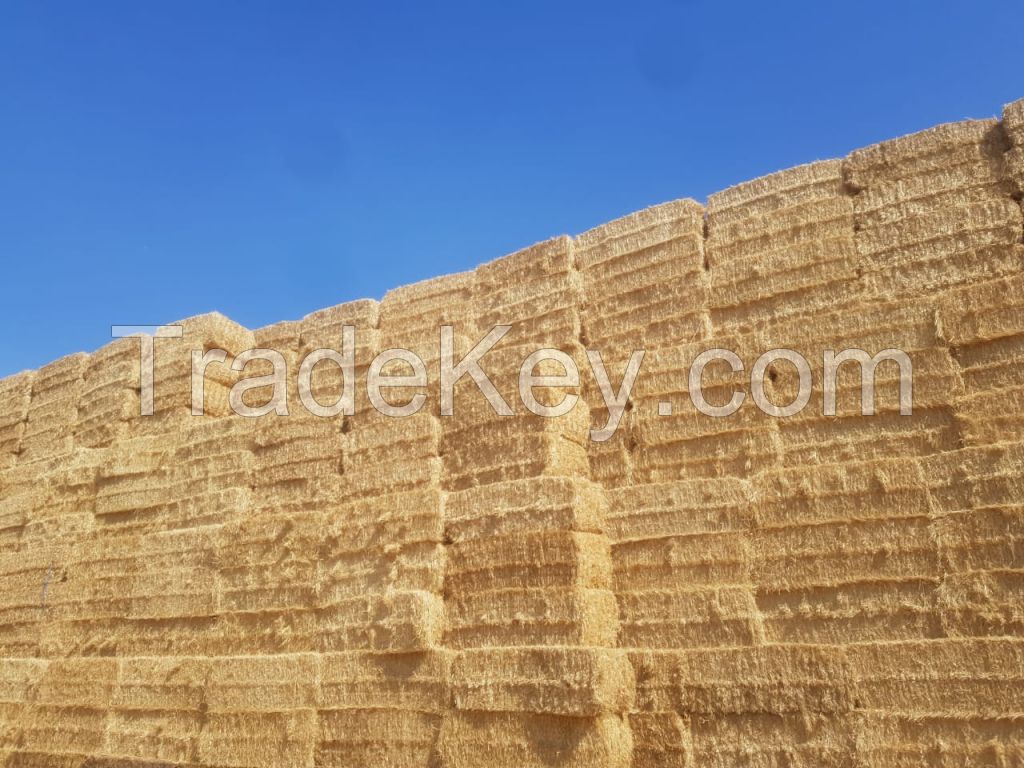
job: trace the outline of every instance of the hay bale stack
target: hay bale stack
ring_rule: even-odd
[[[1024,194],[1024,98],[1005,106],[1003,112],[1003,127],[1009,141],[1010,147],[1004,156],[1008,174],[1015,186],[1015,191],[1020,201],[1020,196]]]
[[[88,356],[83,353],[68,356],[41,368],[33,379],[31,400],[28,409],[19,455],[19,462],[28,462],[64,456],[73,450],[74,430],[77,419],[78,402],[84,386],[84,375],[88,362]]]
[[[0,381],[0,762],[12,767],[397,766],[402,768],[788,766],[1016,765],[1024,759],[1024,419],[1024,330],[1021,192],[1024,109],[1018,101],[995,120],[952,124],[748,182],[712,196],[707,209],[687,199],[644,210],[572,238],[557,237],[462,274],[436,278],[250,332],[217,314],[182,321],[183,340],[156,339],[156,415],[142,417],[140,341],[127,339]],[[344,326],[356,327],[354,408],[327,416],[308,413],[296,385],[302,360],[317,348],[341,351]],[[759,354],[781,346],[804,355],[812,372],[808,407],[783,419],[765,414],[751,398],[750,370]],[[499,415],[468,376],[456,385],[454,415],[442,414],[439,326],[452,325],[456,363],[496,324],[513,328],[481,363],[513,415]],[[848,363],[835,377],[835,415],[826,412],[824,349],[903,350],[913,363],[913,414],[901,414],[902,371],[891,361],[877,367],[874,415],[861,414],[862,371]],[[231,413],[230,392],[237,381],[275,372],[267,359],[231,370],[234,358],[255,347],[275,350],[287,366],[287,411],[248,419]],[[381,390],[393,408],[426,395],[417,413],[396,418],[376,410],[364,385],[378,352],[404,346],[424,360],[428,381]],[[599,350],[614,388],[632,351],[647,355],[612,440],[589,439],[611,416],[586,354]],[[738,412],[722,418],[699,413],[687,388],[692,360],[712,346],[737,352],[744,370],[713,362],[702,374],[703,395],[714,406],[746,393]],[[520,366],[541,347],[568,357],[582,379],[565,379],[564,358],[544,360],[526,373],[557,378],[531,392],[540,407],[579,399],[557,418],[531,414],[520,397]],[[312,398],[328,408],[347,390],[336,360],[324,360],[310,372]],[[792,365],[778,360],[764,372],[764,394],[778,406],[795,398],[800,380]],[[190,416],[192,352],[226,350],[205,376],[206,417]],[[266,377],[245,390],[245,405],[264,407],[275,392]],[[384,376],[409,375],[409,364],[396,359],[382,368]]]
[[[707,307],[708,282],[706,273],[704,237],[705,213],[702,206],[691,200],[681,200],[650,208],[580,234],[573,242],[573,259],[582,279],[581,344],[599,353],[611,382],[621,382],[627,363],[635,350],[646,350],[648,365],[653,351],[707,338],[710,328]],[[610,439],[587,445],[592,478],[606,484],[619,484],[631,477],[635,442],[632,430],[633,409],[622,415],[621,426]],[[585,394],[595,428],[602,428],[610,416],[602,395],[590,376],[584,376],[588,386]]]
[[[527,356],[539,348],[556,349],[581,364],[580,280],[572,262],[571,241],[560,237],[477,269],[473,298],[480,329],[501,323],[514,328],[486,365],[498,391],[519,414],[499,416],[477,391],[464,393],[455,416],[445,418],[443,441],[446,532],[449,542],[445,586],[448,621],[447,643],[456,648],[451,675],[453,708],[446,717],[437,743],[442,764],[454,766],[515,763],[540,766],[559,759],[572,766],[593,758],[620,764],[630,754],[621,740],[629,725],[622,715],[630,708],[634,687],[632,670],[624,656],[606,647],[614,644],[617,611],[611,591],[611,550],[604,529],[605,500],[599,486],[590,482],[586,440],[591,418],[582,399],[566,414],[548,419],[524,412],[517,393],[520,367]],[[581,391],[570,383],[536,391],[538,403],[553,406]],[[479,738],[484,728],[500,723],[505,731],[499,743]],[[560,362],[539,365],[535,373],[556,376],[565,373]],[[555,732],[579,733],[572,749],[559,745]]]
[[[232,414],[229,403],[229,391],[240,376],[230,368],[236,354],[254,347],[255,341],[252,332],[218,313],[209,313],[180,321],[171,325],[181,326],[181,338],[155,338],[153,371],[154,385],[154,417],[141,422],[147,434],[161,434],[177,428],[164,422],[184,423],[190,418],[193,406],[200,404],[192,386],[193,358],[214,350],[223,350],[226,354],[224,362],[212,362],[205,369],[202,406],[206,417],[216,418]]]
[[[903,298],[927,295],[966,283],[1017,272],[1021,261],[1021,208],[1011,197],[1011,187],[1004,170],[1005,136],[997,120],[976,120],[939,126],[913,135],[881,143],[852,153],[843,164],[844,179],[853,193],[857,247],[865,293],[871,297]]]
[[[140,342],[134,338],[122,338],[109,343],[90,356],[83,375],[82,389],[78,402],[77,421],[75,425],[75,445],[81,448],[99,448],[108,446],[128,435],[132,427],[132,420],[138,418],[141,412],[141,355]]]
[[[21,451],[21,444],[24,434],[26,420],[30,402],[35,371],[22,373],[0,380],[0,405],[3,409],[0,413],[0,469],[7,468],[15,464]]]
[[[708,301],[714,334],[753,331],[791,315],[805,315],[856,300],[860,292],[857,277],[857,254],[853,239],[854,208],[843,186],[842,161],[830,160],[794,168],[738,185],[708,198],[706,257],[708,261],[710,286]]]

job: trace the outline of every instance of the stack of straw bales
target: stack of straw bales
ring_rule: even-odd
[[[465,273],[429,280],[251,332],[216,314],[182,321],[183,340],[157,339],[155,416],[140,418],[139,341],[130,338],[0,381],[0,763],[12,767],[286,766],[438,768],[1014,765],[1024,762],[1024,348],[1023,101],[996,119],[949,125],[752,181],[712,196],[707,208],[687,199],[645,210],[574,237],[557,237]],[[354,408],[325,417],[308,414],[296,387],[299,361],[318,348],[341,349],[345,325],[356,326]],[[809,405],[798,415],[773,419],[749,398],[751,365],[775,346],[803,353],[813,370]],[[824,415],[824,349],[904,350],[914,364],[913,414],[900,415],[900,372],[894,362],[878,366],[875,416],[861,416],[858,367],[840,369],[834,415]],[[513,328],[482,364],[514,415],[499,415],[468,378],[457,383],[453,416],[439,407],[440,325],[453,325],[457,361],[496,324]],[[230,413],[228,392],[239,379],[273,372],[266,359],[232,370],[232,360],[248,348],[273,348],[289,367],[283,413],[247,419]],[[373,409],[364,381],[378,351],[406,347],[426,362],[427,387],[407,383],[381,393],[395,407],[427,394],[417,414],[395,419]],[[580,398],[569,413],[549,420],[527,412],[518,394],[520,365],[540,347],[556,350],[578,365],[583,377],[533,392],[542,406]],[[610,416],[585,353],[599,350],[614,389],[634,348],[647,354],[613,439],[588,439]],[[715,406],[748,392],[738,412],[723,419],[697,413],[686,390],[690,362],[712,346],[737,352],[745,370],[714,362],[703,372],[704,397]],[[228,352],[207,370],[204,417],[191,417],[191,350]],[[799,376],[790,363],[776,359],[765,372],[764,391],[779,406],[795,398]],[[325,359],[311,373],[312,397],[329,407],[345,393],[337,363]],[[246,391],[245,404],[260,407],[274,392],[268,382]],[[545,360],[532,373],[559,377],[563,364]],[[383,373],[408,376],[409,365],[395,359]]]

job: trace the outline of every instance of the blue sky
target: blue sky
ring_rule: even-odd
[[[0,321],[0,376],[107,343],[111,324],[156,324],[215,309],[253,328],[445,272],[462,270],[557,234],[578,232],[645,206],[680,197],[700,198],[740,181],[947,121],[996,114],[1003,103],[1024,96],[1021,50],[1024,4],[1017,2],[728,3],[703,1],[452,3],[176,2],[8,0],[0,4],[0,257],[5,283]]]

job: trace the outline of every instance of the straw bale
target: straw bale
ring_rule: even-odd
[[[663,713],[634,713],[628,717],[634,745],[633,759],[635,765],[649,766],[651,768],[688,768],[692,763],[693,747],[689,719],[672,712]]]
[[[616,715],[593,717],[569,717],[511,712],[455,712],[445,717],[438,743],[439,765],[445,768],[590,768],[601,765],[610,768],[626,768],[632,765],[633,740],[626,718]]]
[[[749,537],[741,530],[712,533],[657,537],[616,543],[612,548],[615,591],[676,588],[680,585],[693,586],[698,585],[709,586],[749,584],[751,557]]]
[[[851,645],[846,652],[858,699],[864,708],[919,715],[948,715],[996,717],[1020,713],[1024,704],[1024,643],[1018,638],[987,639],[942,639],[897,643]]]
[[[969,120],[961,122],[945,124],[903,137],[882,142],[853,152],[844,161],[843,170],[845,179],[856,189],[867,189],[873,186],[928,173],[938,169],[968,162],[985,164],[999,151],[996,120]]]
[[[641,442],[634,454],[633,463],[633,479],[638,484],[662,483],[694,478],[748,477],[776,463],[780,447],[777,419],[764,418],[761,428],[716,431],[726,429],[721,422],[730,420],[702,416],[715,431],[696,437],[665,443],[645,444]]]
[[[688,648],[750,645],[759,639],[758,624],[760,617],[753,593],[749,588],[737,587],[707,588],[689,588],[682,584],[678,589],[621,592],[617,594],[621,621],[618,645],[625,648]]]
[[[695,257],[702,247],[704,207],[692,199],[682,199],[648,208],[602,225],[577,236],[573,243],[574,254],[584,274],[602,280],[610,288],[615,288],[618,278],[636,274],[642,269],[658,268],[680,270],[668,273],[677,276],[695,273],[701,266],[700,259]]]
[[[925,514],[915,517],[908,516],[854,521],[842,521],[759,529],[751,534],[751,577],[759,584],[771,585],[776,589],[837,583],[861,579],[885,580],[890,578],[935,577],[939,567],[937,546],[930,536],[930,518]]]
[[[313,710],[293,710],[285,712],[209,712],[197,742],[198,759],[201,764],[221,766],[225,768],[276,768],[289,765],[312,765],[318,732],[317,713]]]
[[[445,644],[453,648],[552,645],[615,646],[618,626],[618,612],[615,597],[609,590],[567,588],[542,589],[505,589],[451,595],[446,601],[447,630],[445,636]]]
[[[54,705],[30,705],[19,722],[18,749],[27,752],[38,752],[48,756],[43,761],[44,766],[50,754],[70,753],[83,756],[102,754],[106,738],[106,729],[110,714],[104,709]],[[21,765],[33,765],[28,759],[23,759]]]
[[[937,592],[937,599],[944,635],[949,637],[994,636],[1023,637],[1024,630],[1024,569],[1011,570],[1007,569],[951,574],[944,578]]]
[[[691,723],[693,764],[721,768],[740,764],[754,768],[784,766],[795,768],[853,768],[874,763],[861,763],[859,752],[857,721],[848,715],[802,713],[797,715],[789,714],[748,714],[693,717]]]
[[[710,715],[750,713],[778,714],[807,712],[834,713],[851,711],[854,704],[853,682],[843,654],[834,647],[798,645],[771,645],[762,647],[683,650],[639,650],[628,653],[637,677],[637,710],[688,713]]]
[[[206,708],[206,698],[211,669],[215,661],[205,658],[177,655],[164,657],[153,656],[147,657],[124,656],[118,660],[117,684],[110,703],[117,711],[138,711],[159,712],[166,711],[199,712]]]
[[[1005,189],[999,167],[994,163],[969,162],[959,165],[942,166],[918,175],[911,176],[868,188],[856,196],[858,221],[863,229],[931,212],[935,210],[956,205],[979,203],[1003,193]]]
[[[762,617],[761,624],[767,642],[839,644],[866,642],[880,642],[934,637],[942,630],[937,607],[937,578],[882,579],[878,578],[828,585],[788,589],[783,586],[760,586],[757,592],[757,605]]]
[[[956,449],[960,443],[959,424],[951,409],[943,408],[915,409],[911,416],[902,416],[897,413],[879,413],[872,417],[854,416],[779,420],[780,463],[787,467],[811,465],[824,465],[881,460],[895,456],[922,457]]]
[[[754,216],[763,216],[807,202],[832,198],[841,192],[841,160],[825,160],[794,167],[739,184],[709,196],[708,205],[709,215],[713,214],[717,222],[724,224]]]
[[[568,477],[538,477],[480,486],[447,494],[444,506],[444,532],[454,542],[532,531],[572,531],[602,533],[608,504],[601,486],[583,479]]]
[[[211,712],[273,712],[316,707],[319,657],[312,654],[286,654],[263,656],[236,656],[211,659],[205,700]]]
[[[448,708],[451,653],[443,649],[406,654],[357,652],[324,653],[320,658],[319,697],[317,704],[321,710],[354,709],[358,710],[390,708],[429,713],[443,713]]]
[[[597,534],[566,531],[541,531],[458,542],[448,548],[448,569],[445,589],[453,595],[508,588],[608,588],[611,570],[611,553],[607,538]]]
[[[494,711],[520,711],[590,717],[602,714],[627,711],[634,702],[635,684],[633,670],[626,655],[620,651],[602,649],[546,647],[542,648],[465,650],[455,656],[451,673],[453,697],[456,708],[461,710]]]
[[[324,651],[363,650],[393,653],[408,653],[432,650],[440,647],[444,629],[444,607],[442,599],[436,594],[420,591],[396,591],[383,594],[376,594],[342,600],[325,606],[318,611],[321,634],[320,640]]]
[[[441,726],[441,717],[433,714],[396,709],[352,709],[322,710],[319,714],[319,735],[313,764],[327,768],[364,768],[368,766],[388,766],[392,768],[419,768],[430,764]]]
[[[763,473],[754,480],[757,496],[755,517],[761,526],[781,526],[845,520],[853,521],[879,518],[906,517],[929,514],[931,507],[923,468],[919,460],[909,458],[887,458],[877,461],[852,462],[834,465],[818,465],[773,469]]]
[[[888,768],[916,768],[922,765],[987,765],[1012,764],[1024,758],[1024,721],[1012,715],[990,718],[974,715],[906,715],[873,710],[860,716],[857,723],[858,753],[863,764]]]

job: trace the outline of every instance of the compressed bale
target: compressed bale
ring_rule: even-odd
[[[200,764],[223,766],[227,768],[273,768],[286,765],[312,765],[318,732],[317,712],[311,710],[294,710],[286,712],[210,712],[197,741],[197,753]]]
[[[937,542],[944,571],[952,573],[993,570],[1014,570],[1020,566],[1019,554],[1017,550],[1024,531],[1024,508],[997,508],[979,509],[940,515],[933,521],[932,534]]]
[[[699,589],[681,588],[677,590],[649,590],[630,592],[622,592],[617,595],[621,620],[618,645],[625,648],[687,648],[749,645],[760,641],[759,621],[760,617],[753,593],[749,588]]]
[[[665,713],[635,713],[628,717],[634,745],[633,759],[635,765],[649,766],[651,768],[685,768],[693,763],[693,746],[690,728],[690,720],[672,712]]]
[[[452,594],[509,588],[579,588],[606,589],[610,585],[611,555],[608,539],[598,534],[561,531],[509,535],[457,543],[448,548],[448,568],[445,588]]]
[[[853,210],[848,199],[839,193],[837,177],[833,168],[833,192],[830,196],[802,203],[761,216],[757,216],[722,227],[716,226],[716,214],[714,201],[709,201],[707,255],[714,288],[715,273],[718,268],[757,257],[767,252],[786,249],[802,250],[811,243],[840,239],[851,232]],[[827,257],[828,253],[821,253],[820,257]]]
[[[322,625],[317,608],[294,607],[289,609],[246,612],[224,612],[209,623],[204,622],[197,627],[188,625],[174,626],[177,636],[169,643],[160,643],[161,638],[168,633],[163,626],[157,636],[146,635],[137,641],[142,647],[159,648],[158,653],[174,653],[177,647],[183,647],[193,654],[215,656],[317,652],[322,646]]]
[[[961,445],[960,426],[952,407],[915,409],[912,415],[902,416],[897,412],[879,413],[872,417],[854,416],[779,420],[779,462],[784,466],[826,465],[887,459],[894,456],[921,457],[954,450]]]
[[[1024,276],[1015,276],[976,283],[943,295],[940,299],[937,314],[937,322],[944,340],[949,344],[963,347],[1024,334],[1024,322],[1021,315],[1021,289],[1024,285]]]
[[[117,451],[111,451],[110,460],[101,467],[98,477],[95,507],[97,518],[104,525],[132,528],[147,528],[166,513],[169,503],[166,492],[172,481],[173,449],[178,447],[165,439],[154,437],[140,437],[123,442]]]
[[[404,544],[399,542],[361,551],[332,552],[328,543],[325,557],[318,569],[319,595],[321,600],[330,601],[393,589],[442,592],[446,565],[446,549],[438,542],[427,541]]]
[[[593,589],[516,589],[512,588],[453,595],[446,600],[447,629],[444,643],[453,648],[552,645],[615,646],[618,627],[618,611],[614,594],[607,590]]]
[[[371,595],[343,600],[322,606],[317,613],[320,630],[320,648],[325,651],[362,650],[392,653],[406,653],[432,650],[440,647],[444,629],[444,603],[439,595],[421,591],[395,592],[378,595]]]
[[[441,727],[441,716],[398,709],[367,710],[355,709],[321,710],[319,714],[319,734],[313,764],[327,768],[362,768],[379,765],[395,768],[419,768],[430,764]]]
[[[710,423],[711,417],[703,417],[709,419],[709,428],[715,428],[704,435],[678,441],[647,445],[641,443],[633,455],[633,479],[638,484],[662,483],[693,478],[747,477],[775,464],[781,448],[778,431],[774,422],[767,422],[763,428],[720,431],[723,425]]]
[[[37,372],[27,371],[0,380],[0,468],[12,466],[16,461],[21,449],[21,443],[24,433],[26,419],[30,402],[33,382]]]
[[[118,662],[117,683],[111,699],[111,706],[118,711],[160,712],[164,711],[199,712],[206,708],[206,694],[213,663],[212,659],[179,655],[166,657],[122,657]]]
[[[820,523],[830,521],[923,516],[932,511],[922,463],[914,459],[893,458],[880,460],[828,466],[807,466],[770,470],[758,476],[754,482],[757,489],[756,516],[760,526],[779,526]]]
[[[20,731],[17,747],[28,753],[41,753],[46,756],[43,765],[51,754],[72,754],[80,756],[102,754],[105,743],[109,713],[102,709],[53,705],[32,705],[26,711],[20,722]],[[27,756],[19,761],[23,765],[33,765]]]
[[[882,642],[936,637],[942,632],[937,603],[938,578],[909,578],[871,579],[831,585],[791,588],[769,584],[758,587],[756,597],[764,638],[769,642],[784,643],[839,644],[863,642]]]
[[[753,713],[848,712],[854,707],[854,696],[851,676],[843,653],[834,648],[796,645],[771,645],[758,647],[667,651],[639,650],[628,653],[637,677],[637,710],[642,711],[669,711],[707,715]]]
[[[788,315],[807,315],[817,309],[852,302],[859,294],[852,203],[843,186],[840,161],[832,160],[804,166],[762,178],[709,198],[707,256],[709,266],[711,321],[715,328],[753,329]]]
[[[444,532],[454,542],[531,531],[573,531],[599,533],[604,531],[608,504],[603,489],[597,484],[573,477],[541,477],[486,485],[446,494],[444,508]]]
[[[386,335],[389,345],[403,337],[416,338],[418,334],[424,334],[436,344],[439,325],[447,324],[455,326],[463,319],[465,307],[471,304],[475,273],[463,272],[429,279],[389,291],[379,305],[379,325],[382,333]]]
[[[102,753],[124,758],[129,765],[133,762],[145,765],[145,761],[162,761],[166,764],[176,764],[190,761],[194,752],[194,745],[199,736],[203,722],[203,716],[197,712],[152,712],[135,710],[112,712],[106,727],[106,738]]]
[[[956,512],[995,507],[1016,506],[1024,465],[1024,444],[1016,441],[1002,444],[963,448],[926,458],[922,463],[928,482],[929,495],[936,512]]]
[[[882,142],[853,152],[844,162],[844,178],[853,191],[866,189],[898,179],[910,178],[952,165],[967,163],[977,164],[986,162],[1001,149],[996,120],[971,120],[940,125],[914,134]]]
[[[445,768],[591,768],[598,765],[610,768],[626,768],[632,764],[632,737],[627,720],[622,716],[608,715],[592,718],[515,713],[453,712],[445,718],[438,742],[438,763]]]
[[[27,517],[25,527],[20,531],[22,543],[68,540],[83,534],[94,527],[96,486],[102,458],[91,453],[78,454],[66,461],[59,460],[50,468],[40,471],[41,487],[37,487],[37,500]]]
[[[365,388],[361,386],[368,366],[375,355],[384,348],[380,343],[379,322],[380,304],[373,300],[356,300],[308,314],[299,324],[295,361],[292,366],[293,377],[297,377],[303,360],[317,349],[328,349],[342,354],[344,341],[344,326],[352,326],[355,344],[353,359],[354,366],[356,403],[365,408]],[[336,363],[328,360],[319,363],[311,370],[309,380],[310,393],[320,406],[332,406],[343,394],[343,371]],[[297,390],[291,397],[294,409],[303,409]]]
[[[500,417],[489,411],[489,404],[478,409],[465,408],[459,412],[456,423],[446,423],[441,449],[444,456],[444,487],[451,492],[472,487],[544,476],[587,478],[589,474],[586,444],[589,426],[589,415],[583,403],[578,402],[571,412],[556,418],[543,418],[529,413]]]
[[[213,615],[219,610],[217,555],[219,529],[211,527],[146,535],[139,539],[137,553],[138,565],[133,574],[127,613],[131,618],[154,619]]]
[[[318,708],[322,710],[352,709],[361,710],[394,709],[441,714],[448,708],[451,654],[444,650],[402,654],[390,654],[358,652],[325,653],[319,657],[319,689]]]
[[[1005,171],[1017,194],[1024,194],[1024,100],[1019,100],[1004,107],[1003,116],[1003,126],[1007,133],[1010,142],[1010,146],[1004,155]]]
[[[503,345],[531,342],[541,345],[549,341],[559,344],[578,338],[580,331],[579,305],[581,301],[582,287],[572,261],[572,240],[565,236],[561,236],[477,267],[472,284],[472,299],[477,328],[486,331],[498,325],[511,325],[512,329],[503,341]]]
[[[676,589],[681,585],[692,586],[699,585],[712,586],[749,584],[751,556],[749,538],[744,532],[728,532],[652,538],[616,543],[612,548],[614,587],[616,591],[657,589]]]
[[[1020,637],[1024,635],[1024,570],[994,570],[947,575],[938,588],[937,599],[944,635],[949,637],[970,636],[1005,636]]]
[[[54,621],[60,618],[63,599],[60,583],[64,573],[63,568],[69,557],[69,547],[66,542],[47,542],[29,547],[21,551],[13,551],[0,554],[0,644],[5,654],[13,656],[36,656],[39,652],[40,644],[52,630]]]
[[[974,715],[925,716],[873,711],[859,716],[857,723],[858,754],[862,763],[883,768],[914,768],[924,764],[947,765],[987,765],[1012,764],[1024,758],[1024,723],[1014,715],[991,718]]]
[[[430,413],[421,412],[405,418],[391,418],[377,413],[355,424],[350,433],[344,437],[342,463],[344,477],[339,486],[340,495],[347,500],[365,499],[400,492],[408,492],[439,487],[441,471],[440,450],[441,427]]]
[[[286,654],[269,656],[236,656],[211,659],[205,701],[210,711],[276,712],[316,707],[319,658],[312,654]]]
[[[322,600],[340,599],[371,591],[399,589],[439,592],[443,585],[446,555],[443,545],[442,498],[437,489],[428,486],[411,492],[386,495],[348,503],[316,522],[325,535],[319,546],[317,573],[319,596]]]
[[[963,164],[952,164],[900,179],[894,183],[887,183],[867,188],[857,195],[857,207],[862,230],[921,214],[926,214],[938,208],[982,202],[1001,192],[1005,189],[999,167],[993,163],[968,162]]]
[[[794,768],[848,768],[869,763],[862,763],[859,750],[857,722],[852,716],[820,715],[811,712],[797,715],[751,714],[694,717],[691,722],[694,764],[722,768],[740,764],[757,768],[785,765]]]
[[[900,349],[910,354],[917,350],[927,350],[940,346],[940,335],[936,315],[936,299],[931,296],[916,298],[887,299],[882,297],[869,303],[859,303],[854,311],[849,307],[837,307],[805,317],[780,319],[763,330],[758,339],[761,350],[782,347],[801,351],[813,366],[822,359],[822,350],[830,348],[837,350],[859,348],[872,352],[892,348]]]
[[[971,394],[988,389],[997,390],[1006,390],[1018,388],[1024,384],[1020,366],[1024,359],[1024,333],[1017,335],[1009,336],[959,349],[957,361],[961,368],[965,394]]]
[[[957,421],[962,433],[964,443],[973,446],[982,446],[1005,441],[1012,441],[1016,442],[1024,440],[1024,419],[1020,415],[1024,406],[1024,386],[1008,389],[981,392],[963,397],[956,404]]]
[[[456,708],[463,710],[529,712],[587,717],[606,713],[627,711],[634,701],[635,679],[628,658],[621,652],[612,649],[563,648],[483,649],[462,651],[454,657],[451,674],[453,698]]]
[[[578,236],[573,243],[573,254],[581,272],[583,294],[582,329],[590,346],[608,354],[614,349],[647,349],[691,338],[705,329],[703,310],[706,288],[703,267],[704,208],[693,200],[680,200],[650,208],[593,229]]]
[[[853,196],[858,221],[857,246],[865,261],[868,293],[916,295],[1016,271],[1020,259],[1013,257],[1014,245],[1020,242],[1021,210],[1009,196],[1009,188],[1000,171],[1005,143],[996,121],[969,121],[942,126],[854,152],[845,162],[844,173]]]
[[[321,513],[308,513],[300,517],[295,515],[263,516],[242,519],[218,529],[220,608],[224,611],[251,611],[308,607],[315,604],[321,546],[324,536]]]
[[[761,529],[751,534],[751,548],[753,559],[750,576],[758,584],[770,585],[774,588],[821,585],[866,580],[933,577],[938,575],[938,549],[930,534],[930,519],[926,514],[915,517],[886,518],[873,520],[844,521]]]
[[[32,395],[27,413],[19,454],[19,461],[33,461],[69,454],[74,448],[74,428],[77,418],[78,401],[81,394],[84,374],[88,361],[88,355],[77,352],[40,368],[32,382]]]
[[[26,712],[39,682],[47,670],[48,662],[39,659],[23,658],[5,658],[0,661],[0,745],[7,746],[17,744],[20,732],[20,723]]]
[[[752,491],[748,482],[736,479],[723,478],[716,480],[695,480],[621,488],[609,492],[610,508],[608,523],[609,536],[616,542],[676,535],[734,530],[748,528],[753,520]]]
[[[1024,643],[1018,638],[993,639],[940,639],[901,643],[849,646],[846,653],[858,700],[864,708],[919,715],[948,715],[997,717],[1022,711],[1024,691],[1021,678],[1024,673]]]

